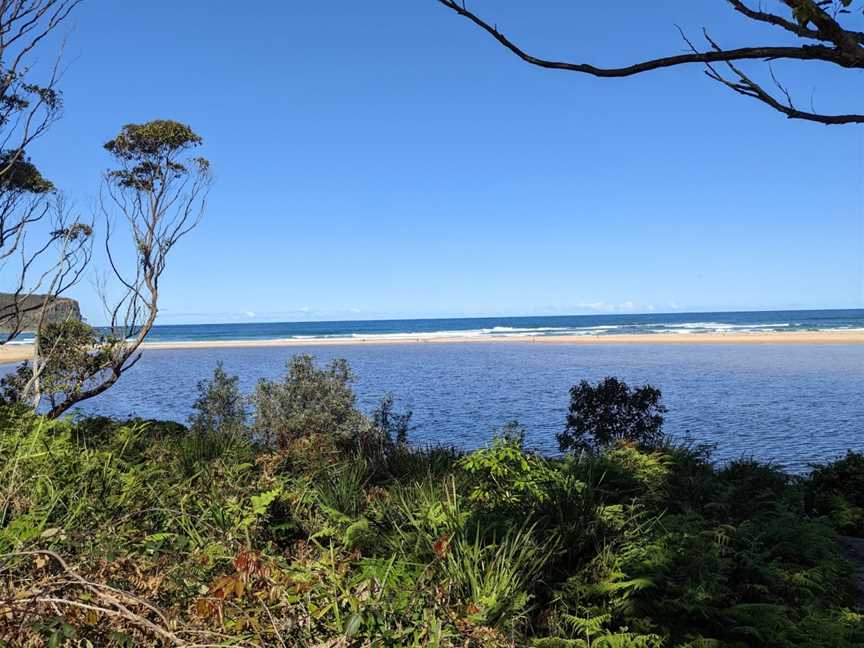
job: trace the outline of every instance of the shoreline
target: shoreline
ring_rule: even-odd
[[[580,345],[675,345],[752,344],[756,345],[837,344],[855,345],[864,343],[864,330],[826,330],[824,331],[760,332],[744,333],[628,334],[476,337],[469,336],[415,337],[408,335],[396,337],[342,338],[223,340],[165,342],[144,342],[142,350],[172,350],[195,349],[329,346],[382,345],[471,344],[557,344]],[[0,345],[0,364],[20,362],[29,358],[32,353],[32,345],[28,344]]]

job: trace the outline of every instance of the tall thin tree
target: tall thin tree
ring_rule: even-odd
[[[99,206],[106,223],[106,254],[120,294],[114,299],[105,294],[105,303],[109,321],[109,333],[83,356],[88,366],[84,372],[78,366],[75,381],[64,380],[64,393],[56,398],[48,413],[49,418],[58,416],[76,404],[106,391],[141,358],[140,348],[154,325],[159,309],[160,281],[166,268],[170,252],[181,239],[199,224],[205,210],[207,193],[212,179],[208,160],[191,153],[203,141],[189,126],[170,120],[156,120],[142,124],[127,124],[119,135],[104,145],[116,164],[105,174]],[[118,251],[116,238],[121,229],[128,237],[128,244],[121,247],[131,259],[127,260]]]
[[[32,328],[58,297],[78,281],[90,257],[91,224],[78,222],[64,204],[51,182],[43,177],[34,163],[28,158],[27,149],[34,141],[44,135],[62,112],[62,99],[58,87],[60,64],[60,54],[53,56],[53,65],[42,66],[49,35],[58,30],[82,0],[0,0],[0,291],[0,345],[19,336],[25,327]]]

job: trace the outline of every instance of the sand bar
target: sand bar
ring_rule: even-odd
[[[767,332],[745,333],[631,334],[528,336],[469,336],[413,337],[409,335],[393,337],[297,339],[229,340],[182,342],[152,342],[144,344],[144,348],[160,350],[272,347],[344,346],[355,345],[442,344],[490,343],[600,345],[638,344],[644,345],[696,344],[864,344],[864,330],[829,330],[824,331]],[[32,346],[23,344],[7,345],[0,346],[0,364],[18,362],[28,358],[32,352]]]

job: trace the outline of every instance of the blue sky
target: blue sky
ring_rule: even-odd
[[[66,46],[65,116],[30,154],[82,212],[90,211],[107,158],[101,147],[125,123],[166,117],[188,123],[202,136],[216,176],[204,224],[178,247],[163,282],[161,323],[636,311],[713,310],[864,306],[862,195],[862,129],[793,122],[708,80],[697,65],[621,80],[604,80],[529,67],[433,0],[393,0],[249,4],[194,0],[139,3],[87,0],[74,17]],[[613,65],[683,50],[675,23],[696,38],[704,25],[725,46],[784,43],[783,32],[751,25],[720,0],[635,3],[472,1],[471,7],[536,54]],[[823,65],[776,65],[777,73],[806,105],[848,111],[864,109],[860,73],[838,73]],[[89,282],[74,291],[91,322],[103,319]]]

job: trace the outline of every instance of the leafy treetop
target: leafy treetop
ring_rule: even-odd
[[[565,430],[557,436],[561,452],[600,449],[619,441],[648,445],[656,444],[661,438],[661,429],[666,408],[661,403],[661,391],[650,385],[633,388],[613,377],[607,377],[595,386],[584,380],[570,390],[571,401]]]
[[[0,151],[0,168],[7,170],[0,177],[0,192],[18,194],[24,193],[35,194],[43,194],[55,191],[54,185],[43,176],[29,158],[22,156],[20,151]]]
[[[203,141],[189,126],[172,120],[155,120],[142,124],[126,124],[117,137],[103,145],[124,167],[109,172],[109,176],[117,181],[121,186],[138,190],[151,191],[158,180],[164,182],[172,177],[176,178],[185,175],[188,171],[187,163],[180,162],[176,157],[181,153],[200,145]],[[206,172],[209,167],[209,162],[200,156],[190,160],[201,172]]]

